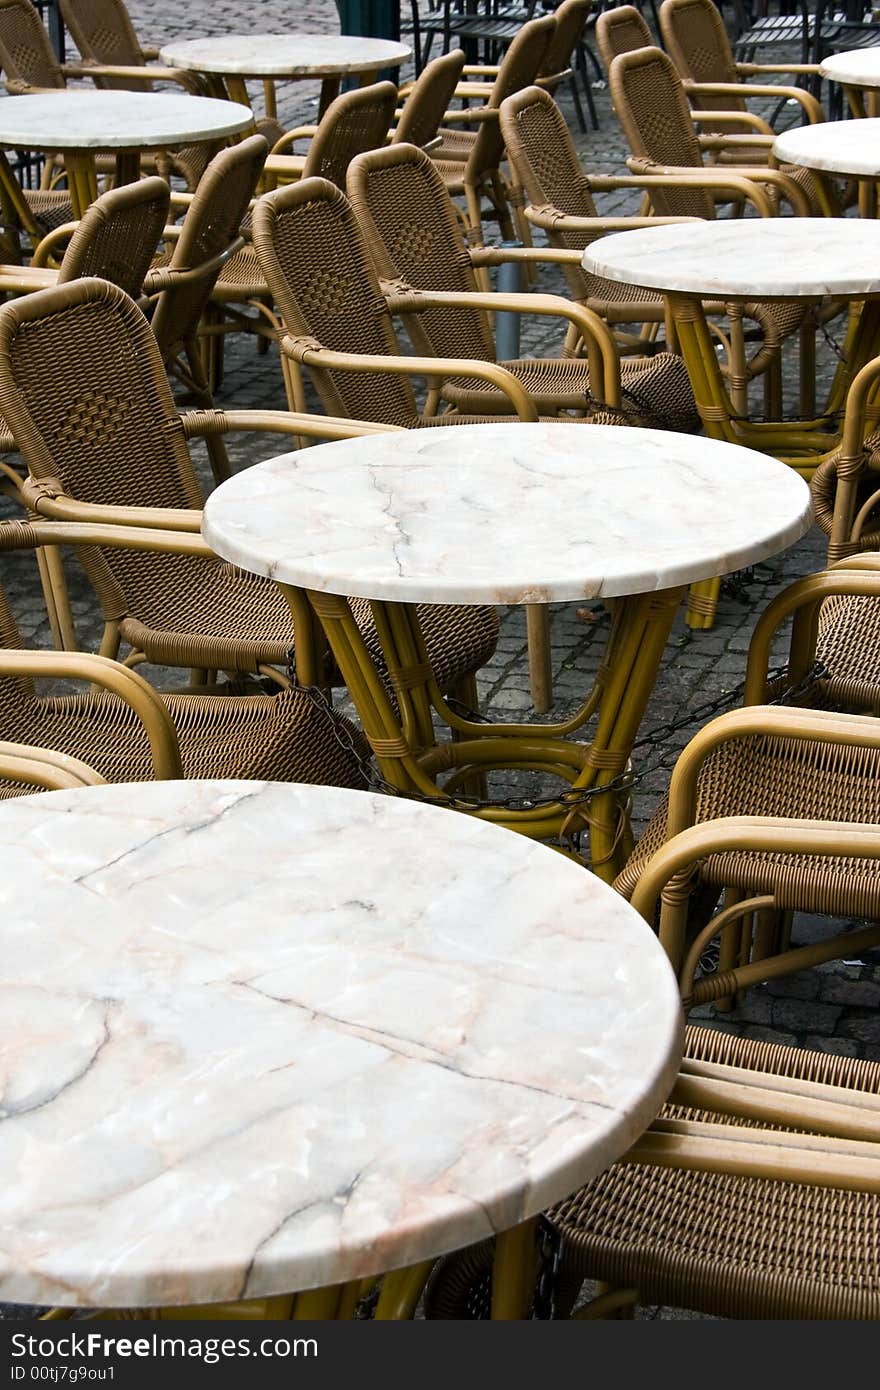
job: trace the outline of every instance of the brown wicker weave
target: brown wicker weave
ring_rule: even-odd
[[[10,303],[0,309],[0,410],[9,422],[31,475],[28,502],[45,515],[83,519],[95,513],[102,520],[157,525],[186,530],[197,529],[202,498],[186,446],[186,437],[221,433],[236,423],[235,413],[195,412],[183,421],[175,409],[157,344],[141,312],[121,291],[100,280],[81,280]],[[271,668],[286,667],[293,637],[289,608],[276,586],[212,557],[88,549],[82,552],[83,563],[101,603],[107,627],[102,652],[115,656],[120,638],[157,664],[266,674],[284,683],[285,678]],[[424,608],[423,622],[435,668],[449,689],[489,659],[497,639],[497,617],[492,609]],[[246,413],[243,424],[333,438],[335,422],[276,420],[269,412]],[[352,604],[371,649],[379,649],[367,603]]]
[[[408,290],[432,293],[474,294],[479,288],[470,255],[442,179],[429,156],[413,146],[399,145],[361,155],[350,165],[347,190],[381,279],[393,289],[392,303],[402,304]],[[661,354],[649,360],[623,361],[621,371],[623,398],[630,412],[622,417],[639,424],[694,431],[700,426],[683,362],[672,354]],[[423,356],[462,357],[496,361],[488,312],[468,308],[442,307],[403,315],[411,342]],[[593,413],[589,365],[583,358],[559,357],[502,362],[502,366],[521,382],[542,414]],[[452,377],[443,384],[439,399],[465,415],[509,411],[508,399],[496,388]],[[528,297],[522,297],[523,308],[528,312]]]
[[[874,1193],[832,1186],[645,1162],[618,1164],[548,1213],[563,1242],[557,1293],[557,1316],[568,1316],[582,1279],[598,1279],[620,1290],[632,1289],[641,1303],[682,1307],[718,1316],[743,1319],[877,1319],[880,1315],[880,1198]],[[880,1093],[880,1064],[732,1037],[706,1027],[687,1028],[683,1069],[736,1068],[728,1075],[760,1085],[774,1078],[840,1088],[850,1106],[876,1118]],[[439,1261],[426,1290],[425,1311],[428,1318],[487,1318],[493,1243],[485,1242]],[[782,1123],[757,1122],[690,1105],[669,1104],[660,1119],[734,1126],[732,1137],[769,1128],[792,1134]]]
[[[695,107],[702,112],[748,112],[747,97],[773,97],[779,102],[796,101],[803,107],[805,118],[812,122],[824,120],[824,114],[818,102],[800,86],[754,85],[743,81],[743,77],[762,72],[755,64],[736,64],[723,18],[712,0],[663,0],[658,16],[663,42],[682,78]],[[728,120],[700,120],[701,129],[725,134],[746,133],[762,127],[767,131],[772,128],[753,117],[739,122]],[[769,72],[817,70],[806,65],[798,65],[793,69],[774,65],[762,70]],[[722,162],[731,156],[721,153]]]
[[[527,246],[530,241],[529,229],[522,216],[521,196],[503,175],[501,167],[505,154],[498,118],[501,101],[534,82],[555,31],[555,20],[552,14],[525,23],[508,48],[484,105],[458,114],[464,121],[478,122],[476,131],[450,128],[454,113],[447,113],[446,122],[441,128],[442,144],[431,152],[450,194],[464,197],[467,209],[469,245],[483,246],[483,198],[487,199],[503,239],[513,239],[514,231]]]
[[[435,139],[443,117],[450,106],[464,65],[465,55],[461,49],[454,49],[428,62],[408,92],[392,138],[396,142],[409,143],[423,147]]]
[[[608,73],[615,57],[621,54],[636,51],[641,48],[654,46],[655,40],[640,11],[633,5],[626,4],[604,11],[597,16],[595,30],[596,42],[603,65]]]
[[[364,777],[357,759],[342,746],[326,713],[301,690],[286,689],[273,696],[258,695],[218,697],[182,694],[159,697],[136,674],[103,659],[75,653],[10,653],[22,645],[5,597],[0,588],[0,718],[6,739],[36,745],[81,759],[107,781],[142,781],[157,776],[256,778],[364,787]],[[110,668],[116,689],[139,685],[145,702],[163,703],[180,752],[170,769],[157,762],[155,745],[136,708],[108,691],[47,698],[36,695],[31,675],[61,675],[107,685],[106,668]],[[0,522],[0,550],[27,548],[48,536],[52,527]],[[0,779],[0,799],[34,790],[25,780]],[[132,532],[119,527],[121,545]],[[67,527],[64,539],[69,542],[74,528]],[[360,736],[352,729],[357,747]]]

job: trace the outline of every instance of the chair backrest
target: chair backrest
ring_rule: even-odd
[[[633,155],[661,164],[703,169],[700,148],[680,79],[670,58],[654,46],[618,55],[609,67],[609,84],[613,103]],[[658,188],[650,193],[654,209],[661,215],[714,217],[714,204],[707,190]]]
[[[319,177],[328,179],[342,189],[345,185],[346,172],[351,158],[362,151],[384,145],[393,119],[398,91],[393,83],[386,81],[341,94],[328,107],[309,146],[302,177]]]
[[[596,217],[598,213],[587,179],[582,170],[567,122],[552,96],[536,85],[511,96],[502,103],[500,118],[502,134],[511,164],[530,204],[536,207],[551,206],[566,214],[581,217]],[[566,231],[548,231],[548,240],[553,247],[583,250],[591,239],[585,234]],[[567,265],[563,267],[572,294],[579,298],[587,293],[588,277],[578,266]]]
[[[456,213],[440,173],[428,154],[412,145],[400,144],[360,155],[348,168],[347,193],[381,280],[401,280],[413,288],[428,291],[471,292],[479,289]],[[403,317],[414,348],[424,355],[470,357],[494,360],[494,343],[487,314],[454,308],[437,308]]]
[[[157,176],[106,191],[86,210],[66,250],[58,274],[58,283],[93,276],[108,280],[133,297],[139,296],[168,218],[170,190],[166,182]]]
[[[4,70],[6,90],[19,94],[32,89],[62,89],[66,86],[65,76],[52,48],[47,31],[30,0],[0,0],[0,66]]]
[[[286,338],[342,352],[380,355],[397,354],[400,350],[370,256],[348,198],[328,180],[312,178],[274,190],[258,200],[252,215],[253,242],[261,269],[282,319]],[[412,424],[418,413],[409,379],[401,376],[308,368],[315,387],[327,414],[406,426]]]
[[[509,46],[501,63],[487,103],[490,108],[498,109],[505,98],[533,83],[544,62],[545,54],[555,32],[556,20],[552,13],[523,25]],[[475,183],[482,175],[498,168],[504,154],[504,146],[497,119],[480,121],[474,144],[466,163],[465,178]]]
[[[663,42],[681,77],[699,83],[714,82],[735,83],[739,80],[735,62],[722,16],[711,0],[664,0],[659,9],[658,18]],[[742,99],[726,97],[708,98],[700,96],[698,105],[702,109],[745,109]]]
[[[604,12],[597,17],[595,30],[597,47],[607,73],[613,61],[619,55],[654,45],[655,41],[647,24],[640,12],[634,5],[623,5]]]
[[[103,280],[87,277],[8,302],[0,308],[0,409],[32,477],[58,479],[64,492],[83,501],[108,505],[199,508],[203,502],[159,349],[145,316],[123,291]],[[87,548],[79,553],[108,618],[135,611],[149,623],[162,591],[191,581],[191,566],[215,561]]]
[[[177,282],[161,292],[152,319],[153,330],[165,360],[176,353],[195,333],[199,319],[209,299],[223,264],[241,245],[241,227],[268,154],[268,144],[262,135],[253,135],[235,145],[223,149],[214,156],[203,173],[185,217],[169,266]]]
[[[123,0],[59,0],[63,20],[83,58],[96,63],[111,66],[144,66],[144,58],[142,48]],[[107,88],[126,88],[126,78],[99,78],[96,85]],[[147,84],[138,84],[138,90],[149,90]]]
[[[465,62],[464,50],[454,49],[430,61],[423,69],[405,102],[401,116],[393,136],[394,143],[410,143],[421,147],[426,145],[436,136],[444,115],[450,105]]]
[[[570,68],[573,53],[580,41],[589,15],[593,7],[593,0],[564,0],[557,7],[554,13],[556,24],[555,30],[550,40],[538,75],[547,78],[563,73]]]

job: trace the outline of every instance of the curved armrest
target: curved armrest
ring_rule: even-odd
[[[270,155],[278,154],[300,139],[312,139],[318,130],[317,125],[306,125],[286,131],[284,135],[280,137],[270,151]]]
[[[199,534],[202,514],[200,510],[109,505],[80,501],[52,488],[50,479],[37,483],[27,477],[22,483],[20,492],[27,505],[40,516],[63,522],[80,522],[106,526],[149,528],[168,533]]]
[[[155,81],[172,82],[183,87],[190,93],[201,93],[202,85],[197,74],[169,67],[155,66],[151,67],[106,65],[82,60],[77,64],[64,64],[63,69],[66,76],[80,77],[93,79],[102,77],[122,79],[139,85],[148,85]]]
[[[808,196],[804,188],[789,175],[777,169],[766,168],[762,166],[752,167],[738,166],[738,172],[747,178],[757,182],[770,184],[776,187],[781,197],[786,199],[797,216],[813,217],[813,210]]]
[[[345,439],[390,432],[399,432],[403,427],[388,424],[280,411],[256,410],[233,410],[189,411],[181,416],[185,438],[204,437],[232,432],[267,432],[329,440]]]
[[[754,113],[746,111],[738,112],[703,110],[692,108],[690,112],[691,118],[695,125],[715,123],[721,125],[746,124],[755,132],[775,139],[775,133],[769,123]]]
[[[650,160],[635,156],[626,161],[633,175],[630,186],[636,186],[635,180],[640,179],[640,186],[649,189],[653,186],[678,188],[701,187],[712,197],[722,192],[733,198],[741,198],[751,203],[762,217],[771,216],[773,211],[766,193],[738,168],[735,173],[713,169],[695,169],[689,166],[670,166],[653,164]],[[599,188],[603,185],[591,180],[591,187]]]
[[[458,110],[447,110],[442,118],[440,128],[441,135],[444,125],[498,120],[499,114],[499,107],[483,106]]]
[[[47,790],[73,789],[85,786],[105,784],[105,779],[86,763],[65,753],[21,743],[0,742],[0,778],[21,782]]]
[[[707,150],[728,151],[772,150],[776,138],[774,134],[756,134],[746,132],[728,135],[710,133],[697,135],[701,149]]]
[[[620,406],[620,367],[619,350],[608,326],[596,313],[580,304],[576,304],[560,296],[536,293],[466,292],[462,293],[411,290],[398,291],[385,297],[391,313],[423,312],[433,307],[466,308],[476,311],[509,311],[565,318],[577,328],[588,350],[593,349],[590,359],[594,393],[599,396],[596,366],[600,366],[602,401],[613,408]]]
[[[722,745],[740,739],[762,735],[836,744],[842,746],[880,748],[880,720],[869,716],[773,705],[753,705],[725,713],[702,727],[680,754],[670,780],[667,831],[670,838],[696,823],[697,786],[700,773],[707,758]]]
[[[727,850],[780,852],[809,855],[833,855],[872,858],[880,858],[880,827],[873,825],[743,816],[719,818],[687,828],[668,840],[652,857],[642,874],[632,896],[632,905],[649,922],[653,921],[657,900],[664,887],[669,881],[709,855]]]
[[[822,122],[825,118],[823,109],[815,97],[800,87],[769,84],[764,85],[747,83],[697,83],[684,80],[683,85],[688,96],[701,95],[709,96],[768,97],[780,100],[795,100],[801,105],[810,123]]]
[[[564,213],[550,204],[538,207],[527,205],[524,211],[527,221],[547,231],[566,231],[583,233],[593,238],[609,233],[647,227],[697,222],[703,219],[692,217],[610,216],[582,217]],[[582,253],[573,250],[573,255],[579,258]],[[621,180],[625,187],[627,181]],[[639,186],[644,186],[640,180]],[[476,253],[472,252],[472,259]]]
[[[319,369],[352,372],[375,372],[431,378],[454,376],[462,376],[485,381],[500,390],[510,401],[515,413],[526,422],[537,422],[538,415],[529,395],[513,374],[494,363],[479,360],[372,354],[350,354],[333,351],[318,344],[312,338],[298,339],[283,337],[280,349],[295,361]]]
[[[33,678],[55,678],[87,681],[119,696],[135,713],[144,727],[150,743],[154,775],[159,780],[184,778],[177,735],[166,706],[158,693],[137,673],[115,661],[95,654],[66,652],[12,650],[0,649],[0,676],[27,676]]]
[[[837,596],[870,597],[880,600],[880,565],[871,564],[870,556],[864,556],[865,564],[836,567],[806,577],[791,584],[768,605],[758,619],[749,646],[743,702],[748,706],[757,705],[766,698],[771,648],[776,633],[785,621],[795,615],[790,640],[791,659],[789,675],[794,680],[802,679],[807,673],[814,658],[819,608],[826,599]]]
[[[746,77],[763,73],[820,76],[820,64],[802,63],[758,64],[750,62],[738,61],[735,65],[738,73]]]

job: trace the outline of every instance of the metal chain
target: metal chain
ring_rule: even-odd
[[[302,685],[296,678],[292,647],[288,653],[287,673],[294,688],[304,694],[325,717],[337,742],[354,761],[370,790],[429,804],[437,804],[443,797],[435,797],[413,790],[396,787],[382,776],[369,754],[364,755],[353,726],[334,709],[325,691],[316,685]],[[637,783],[665,766],[663,759],[635,773],[629,769],[600,786],[563,791],[547,797],[503,797],[487,798],[457,793],[448,794],[448,803],[455,809],[473,811],[488,808],[512,810],[530,810],[561,805],[574,810],[599,795],[628,791]],[[664,722],[648,731],[634,742],[633,750],[664,745],[677,733],[733,706],[745,691],[745,681],[733,689],[703,703],[677,719]],[[823,662],[816,661],[799,683],[767,703],[777,705],[790,704],[829,674]],[[491,720],[456,701],[463,717],[489,724]],[[782,667],[769,673],[769,680],[774,681],[784,676],[788,668]],[[673,748],[669,750],[674,762],[680,750]]]
[[[532,1306],[532,1317],[537,1320],[551,1320],[555,1317],[556,1305],[556,1288],[562,1251],[562,1235],[545,1215],[541,1214],[538,1218],[536,1228],[536,1240],[539,1264]]]

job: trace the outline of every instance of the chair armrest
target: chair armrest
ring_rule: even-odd
[[[722,125],[747,124],[753,132],[771,138],[775,141],[775,132],[766,120],[752,112],[746,111],[717,111],[692,108],[689,113],[695,125],[708,124],[713,123]]]
[[[867,555],[863,565],[828,569],[794,582],[775,598],[760,615],[750,640],[743,700],[745,706],[756,706],[767,697],[767,680],[773,640],[779,628],[790,618],[794,618],[790,639],[789,677],[794,681],[802,680],[808,673],[814,659],[819,609],[825,600],[832,597],[872,597],[880,601],[880,565],[873,565]]]
[[[86,681],[118,696],[133,710],[142,724],[149,740],[154,774],[157,780],[182,780],[184,776],[176,731],[166,706],[160,695],[137,673],[115,661],[95,654],[66,652],[14,650],[2,649],[0,653],[0,677],[14,676]]]
[[[777,74],[809,75],[814,76],[820,75],[820,64],[802,63],[758,64],[750,62],[739,61],[735,64],[738,74],[747,77],[764,73]]]
[[[499,107],[483,106],[458,110],[447,110],[442,118],[440,128],[442,134],[442,127],[452,124],[488,121],[497,121],[499,116]]]
[[[141,53],[145,62],[158,60],[160,53],[160,47],[151,45],[147,46],[141,45]]]
[[[0,778],[16,781],[47,790],[75,789],[84,786],[105,784],[105,779],[84,762],[64,753],[20,743],[0,742]]]
[[[524,210],[527,221],[547,231],[564,231],[584,233],[594,239],[608,233],[652,226],[672,225],[680,223],[698,222],[703,219],[688,217],[643,217],[639,216],[583,217],[567,214],[549,204],[537,208],[528,204]],[[578,250],[570,253],[579,259],[581,254]],[[628,181],[620,180],[624,185]]]
[[[495,64],[465,64],[462,69],[463,76],[480,75],[497,76],[499,69],[499,65]]]
[[[728,135],[713,133],[701,134],[697,136],[701,149],[722,151],[731,150],[760,151],[771,150],[776,138],[772,132],[768,135],[764,133],[759,134],[745,133]]]
[[[496,364],[476,359],[344,353],[325,348],[311,338],[294,339],[288,336],[281,340],[281,350],[296,362],[323,370],[337,370],[349,372],[383,373],[431,378],[462,376],[485,381],[503,392],[510,401],[514,412],[524,421],[537,422],[538,415],[529,395],[514,375]]]
[[[560,296],[537,293],[466,292],[462,293],[427,291],[407,289],[402,292],[398,289],[385,297],[391,313],[423,312],[433,307],[466,308],[475,311],[508,311],[564,318],[577,328],[587,347],[594,393],[609,407],[620,407],[620,365],[619,350],[608,326],[595,312]]]
[[[0,265],[0,292],[8,292],[17,294],[28,293],[36,290],[53,287],[57,283],[58,269],[42,266],[28,266]]]
[[[52,478],[38,479],[28,476],[19,481],[18,491],[24,505],[40,516],[63,522],[86,522],[106,526],[151,528],[161,532],[198,534],[201,522],[202,510],[153,507],[125,506],[85,502],[66,495],[58,481]]]
[[[480,98],[485,99],[491,96],[495,81],[465,81],[458,84],[453,94],[456,99]]]
[[[770,184],[776,187],[779,193],[789,204],[797,216],[813,217],[813,211],[809,198],[804,188],[789,175],[778,169],[766,168],[762,166],[737,166],[737,172],[749,179],[757,182]]]
[[[93,79],[97,77],[118,78],[135,83],[147,85],[155,81],[172,82],[183,87],[190,93],[199,93],[203,90],[198,75],[184,70],[161,66],[146,67],[138,66],[106,65],[83,60],[76,64],[63,64],[63,70],[66,76],[89,78]]]
[[[205,437],[234,432],[264,432],[309,437],[324,440],[337,440],[398,431],[403,427],[388,424],[283,411],[282,410],[233,410],[189,411],[181,416],[185,438]]]
[[[824,121],[824,111],[816,98],[802,88],[794,86],[778,86],[774,84],[728,83],[695,83],[685,80],[683,86],[688,96],[701,95],[736,96],[745,98],[751,97],[768,97],[780,100],[795,100],[801,105],[811,124]]]
[[[711,196],[726,192],[730,198],[741,198],[751,203],[762,218],[773,215],[773,210],[766,193],[738,168],[735,173],[710,168],[701,170],[686,166],[674,166],[658,165],[642,157],[632,157],[626,161],[634,176],[624,186],[640,186],[649,190],[653,187],[687,188],[701,187]],[[590,179],[590,186],[598,188],[606,186]]]
[[[869,716],[774,705],[753,705],[727,712],[711,721],[697,732],[679,756],[670,780],[667,833],[670,838],[697,823],[697,788],[700,773],[708,757],[724,744],[759,735],[797,739],[806,742],[820,742],[852,747],[880,748],[880,720]]]
[[[294,128],[285,132],[271,149],[270,156],[280,153],[299,139],[312,139],[318,130],[317,125],[307,125]]]

